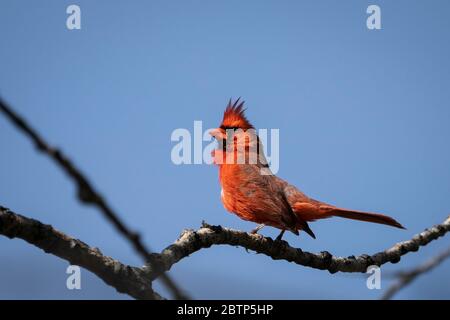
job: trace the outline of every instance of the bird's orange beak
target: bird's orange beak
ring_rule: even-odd
[[[216,139],[219,140],[224,140],[226,138],[226,134],[225,133],[222,129],[218,128],[208,131],[210,132],[208,133]]]

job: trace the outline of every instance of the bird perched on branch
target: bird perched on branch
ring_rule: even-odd
[[[210,131],[211,135],[218,140],[219,147],[212,152],[213,161],[219,168],[219,178],[222,189],[221,194],[221,199],[225,208],[245,220],[260,224],[251,233],[256,233],[266,225],[281,229],[277,241],[281,239],[286,230],[290,231],[297,235],[302,230],[315,239],[313,231],[309,227],[308,222],[335,216],[345,218],[388,225],[404,229],[401,224],[389,216],[340,208],[308,197],[294,186],[272,174],[264,154],[261,142],[253,126],[244,115],[244,103],[237,100],[233,103],[231,99],[225,110],[221,125],[217,128]]]

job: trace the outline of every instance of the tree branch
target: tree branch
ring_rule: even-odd
[[[50,157],[74,182],[78,190],[78,199],[83,203],[92,205],[98,208],[105,218],[115,227],[117,231],[131,243],[134,249],[144,260],[147,264],[152,263],[153,256],[150,251],[141,240],[140,235],[128,228],[124,222],[120,220],[119,215],[111,208],[98,191],[95,190],[93,186],[86,177],[60,150],[51,146],[21,117],[16,113],[0,98],[0,109],[13,124],[28,137],[29,137],[39,151]],[[187,295],[183,292],[167,274],[163,272],[159,272],[161,279],[166,286],[173,294],[176,299],[188,299]]]
[[[160,295],[153,291],[152,286],[147,274],[141,268],[131,267],[109,257],[102,255],[99,249],[90,247],[82,241],[75,239],[56,230],[52,226],[43,224],[36,220],[28,218],[12,212],[8,209],[0,206],[0,234],[10,238],[20,238],[50,254],[57,256],[67,261],[71,264],[80,266],[94,273],[107,284],[115,288],[118,292],[127,294],[137,299],[161,299]]]
[[[331,273],[339,272],[366,272],[368,266],[373,265],[380,266],[388,262],[397,263],[403,255],[413,252],[444,235],[450,230],[450,215],[443,223],[432,227],[416,235],[410,240],[398,243],[386,250],[372,255],[351,256],[346,258],[333,256],[325,250],[318,254],[305,252],[298,248],[293,248],[285,241],[275,241],[257,234],[252,234],[219,226],[212,226],[205,223],[199,230],[185,230],[177,241],[165,249],[160,254],[152,253],[152,259],[154,263],[142,268],[128,266],[102,254],[99,249],[90,247],[81,241],[70,237],[56,230],[52,226],[43,224],[39,221],[16,214],[0,205],[0,233],[10,238],[20,238],[40,248],[46,252],[66,260],[72,264],[80,266],[94,273],[106,283],[115,288],[118,292],[125,293],[137,299],[162,299],[152,288],[151,280],[157,278],[161,272],[168,271],[173,265],[191,254],[214,245],[226,245],[239,246],[268,256],[275,260],[284,260],[316,269],[327,270]],[[434,259],[416,269],[404,274],[405,283],[397,286],[385,295],[389,297],[419,275],[432,269],[450,255],[450,248]]]
[[[176,263],[182,259],[204,248],[208,248],[214,245],[225,245],[239,246],[268,256],[275,260],[284,260],[315,269],[327,270],[331,273],[339,272],[366,272],[369,265],[376,265],[380,266],[388,262],[395,263],[399,262],[402,256],[410,252],[418,251],[419,247],[426,245],[430,242],[446,234],[450,229],[450,215],[443,223],[434,226],[414,236],[411,240],[403,241],[384,251],[376,253],[370,256],[366,254],[358,256],[340,257],[334,256],[325,250],[318,254],[305,252],[298,248],[293,248],[285,241],[276,241],[258,234],[253,234],[217,226],[211,226],[205,223],[199,230],[185,230],[177,241],[163,250],[161,254],[155,255],[162,270],[168,270]]]
[[[396,293],[416,279],[417,277],[426,273],[433,269],[445,260],[450,257],[450,247],[445,250],[438,255],[428,260],[424,263],[411,270],[405,272],[401,272],[397,273],[399,278],[397,282],[390,286],[382,296],[381,299],[386,300],[391,299]]]

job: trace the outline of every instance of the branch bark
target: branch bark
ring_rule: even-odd
[[[439,254],[413,269],[406,272],[398,272],[398,280],[392,285],[388,288],[381,298],[383,300],[388,300],[392,298],[396,293],[408,285],[413,281],[419,276],[424,274],[430,271],[450,257],[450,247]]]
[[[107,284],[115,288],[118,292],[127,294],[137,299],[162,299],[152,288],[152,284],[147,274],[143,269],[123,264],[118,261],[103,255],[99,249],[90,247],[83,242],[54,229],[52,226],[44,224],[36,220],[28,218],[12,212],[8,209],[0,206],[0,234],[10,238],[19,238],[41,249],[47,253],[52,254],[67,261],[71,264],[80,266],[94,273]]]
[[[398,243],[386,250],[370,256],[366,254],[358,256],[351,256],[346,258],[334,256],[325,251],[318,254],[305,252],[298,248],[293,248],[285,241],[278,241],[256,234],[252,234],[219,226],[213,226],[203,223],[203,227],[197,230],[185,230],[177,241],[165,249],[160,254],[152,253],[153,263],[142,268],[129,266],[102,254],[99,249],[90,247],[83,242],[56,230],[51,226],[12,212],[8,209],[0,206],[0,233],[10,238],[20,238],[40,248],[46,252],[59,257],[74,265],[80,266],[94,273],[106,283],[115,288],[118,292],[125,293],[137,299],[162,299],[152,288],[152,280],[156,279],[161,273],[169,270],[173,265],[191,254],[214,245],[226,245],[239,246],[268,256],[275,260],[284,260],[304,266],[322,270],[327,270],[331,273],[339,272],[366,272],[368,266],[373,265],[380,266],[388,262],[395,263],[399,262],[402,256],[410,252],[415,252],[421,247],[445,235],[450,229],[450,216],[441,224],[436,225],[416,235],[412,239]],[[410,281],[418,275],[429,270],[450,255],[450,250],[439,256],[434,262],[429,263],[410,273]]]
[[[34,144],[39,151],[45,154],[53,160],[73,181],[77,187],[78,191],[78,199],[83,203],[92,205],[98,208],[105,218],[115,227],[118,232],[130,242],[134,249],[144,260],[146,264],[151,264],[153,256],[150,251],[141,240],[140,235],[136,232],[132,231],[119,217],[119,216],[111,207],[82,172],[74,165],[72,161],[68,158],[59,150],[49,145],[28,123],[0,98],[0,109],[11,123],[20,131],[24,133]],[[161,280],[172,293],[176,299],[187,299],[188,297],[168,275],[163,272],[159,272]]]
[[[239,246],[268,256],[275,260],[284,260],[315,269],[327,270],[331,273],[339,272],[366,272],[367,268],[372,265],[380,266],[388,262],[395,263],[399,262],[402,256],[410,252],[415,252],[422,246],[445,235],[450,229],[450,215],[444,222],[415,235],[412,239],[398,243],[386,250],[370,255],[365,254],[358,256],[341,257],[335,256],[326,251],[317,254],[303,251],[299,248],[293,248],[285,241],[276,241],[258,234],[252,234],[219,226],[212,226],[205,223],[199,230],[185,230],[177,241],[163,250],[161,254],[157,256],[157,260],[163,270],[169,270],[173,265],[191,254],[214,245],[225,245]]]

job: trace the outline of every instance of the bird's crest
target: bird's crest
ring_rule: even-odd
[[[230,99],[228,104],[224,112],[224,116],[221,124],[221,128],[226,130],[227,129],[241,129],[245,130],[254,128],[252,124],[248,121],[244,114],[245,110],[244,105],[244,101],[240,102],[240,97],[233,103],[231,99]]]

